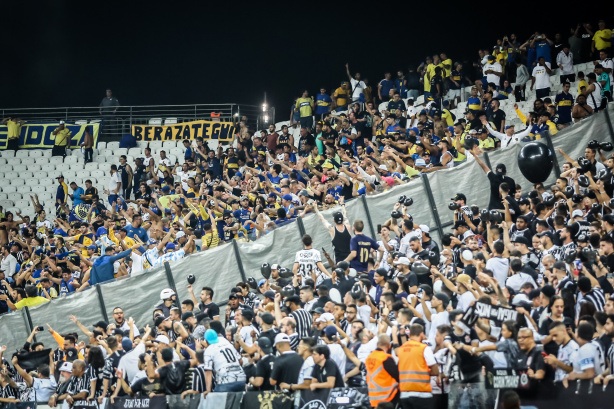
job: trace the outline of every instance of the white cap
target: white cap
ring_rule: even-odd
[[[419,225],[420,230],[424,233],[430,233],[430,229],[427,225],[423,224]]]
[[[276,345],[280,343],[290,343],[290,339],[288,335],[284,333],[281,333],[277,334],[274,341],[274,345]]]
[[[63,120],[59,121],[59,123],[60,125],[65,124],[65,121],[61,121]]]
[[[178,239],[185,236],[185,232],[184,231],[180,231],[178,232],[177,232],[175,236],[176,238],[177,239]]]
[[[278,270],[280,269],[280,265],[278,264],[272,264],[271,266],[271,270]]]
[[[398,264],[397,265],[401,264],[409,266],[410,264],[410,262],[408,258],[406,257],[399,257],[399,259],[395,261],[394,260],[394,264]]]
[[[349,277],[356,277],[357,273],[356,269],[352,268],[350,268],[348,274]]]
[[[323,313],[315,320],[316,324],[318,322],[323,322],[325,323],[329,321],[334,321],[334,317],[333,314],[329,313]]]
[[[528,298],[526,294],[522,293],[515,295],[512,301],[512,305],[517,305],[521,302],[525,302],[529,303],[531,302]]]
[[[72,373],[73,362],[65,362],[67,361],[63,362],[59,369],[60,372],[68,372]]]
[[[161,300],[165,300],[170,298],[174,295],[176,295],[175,291],[169,288],[165,288],[167,289],[163,289],[160,294],[160,298]]]
[[[580,217],[584,217],[583,211],[579,209],[577,209],[572,212],[572,218]]]
[[[382,170],[387,170],[387,166],[384,164],[380,164],[378,168]]]
[[[158,335],[155,339],[156,342],[167,344],[170,344],[170,341],[168,337],[164,335]]]

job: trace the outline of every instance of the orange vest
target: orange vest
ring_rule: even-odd
[[[424,358],[424,350],[428,347],[424,344],[413,340],[409,340],[399,348],[397,354],[399,361],[400,383],[400,390],[404,392],[432,392],[430,374],[430,370]]]
[[[383,351],[379,350],[374,350],[367,358],[365,362],[367,373],[367,383],[370,402],[372,407],[376,407],[379,402],[390,402],[396,395],[398,391],[398,383],[388,372],[384,370],[383,363],[390,355]]]

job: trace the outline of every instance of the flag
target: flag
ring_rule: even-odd
[[[38,351],[21,353],[17,355],[19,365],[27,372],[34,371],[42,364],[49,364],[49,356],[52,349],[44,349],[46,350]]]
[[[81,222],[86,221],[87,221],[87,216],[91,205],[83,203],[81,203],[75,206],[74,206],[70,213],[68,222],[71,223],[77,221]]]
[[[258,392],[247,392],[245,393],[241,407],[243,409],[258,409],[262,408],[275,409],[293,409],[294,398],[281,392],[271,391],[260,391]]]

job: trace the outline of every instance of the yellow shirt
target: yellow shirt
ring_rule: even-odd
[[[466,155],[462,154],[459,150],[457,156],[457,157],[452,159],[456,162],[460,162],[466,159]],[[465,133],[463,133],[459,138],[459,145],[462,147],[464,145],[465,137]],[[456,149],[456,140],[455,142],[456,137],[456,135],[453,141],[454,142],[454,146]]]
[[[443,69],[443,76],[444,78],[448,78],[449,77],[452,70],[452,67],[453,63],[451,59],[445,59],[441,64],[441,65]],[[445,68],[445,65],[447,65],[451,68]]]
[[[49,302],[49,300],[44,297],[37,296],[35,297],[29,297],[22,300],[15,304],[15,307],[19,310],[20,310],[24,307],[28,307],[28,308],[40,305]]]
[[[8,129],[8,136],[7,134],[8,139],[12,139],[17,138],[20,136],[21,130],[21,126],[22,126],[20,122],[16,122],[14,121],[11,120],[7,121],[6,125]]]
[[[583,87],[586,88],[588,87],[588,83],[584,80],[580,80],[578,86],[578,93],[579,95],[582,91],[581,90]]]
[[[480,140],[479,145],[480,148],[482,149],[486,148],[487,149],[496,147],[495,146],[494,140],[490,138],[486,138],[485,140]]]
[[[592,39],[595,43],[595,48],[598,50],[602,50],[611,47],[611,42],[610,40],[606,41],[601,38],[603,37],[609,39],[611,38],[611,33],[612,33],[610,29],[603,29],[605,30],[600,30],[596,31]]]
[[[71,131],[67,129],[69,128],[64,128],[63,130],[59,130],[59,128],[55,128],[58,132],[55,136],[55,146],[67,146],[71,136]]]
[[[443,109],[442,112],[441,118],[446,120],[447,126],[452,126],[454,125],[454,121],[450,112],[448,109]]]
[[[296,104],[295,108],[300,111],[300,117],[309,117],[313,115],[313,111],[314,103],[312,99],[310,98],[298,98]]]
[[[405,168],[405,172],[410,178],[414,176],[419,175],[420,172],[417,170],[413,168],[408,165]]]
[[[333,96],[337,98],[336,102],[337,106],[342,106],[347,105],[347,99],[348,101],[350,95],[350,91],[349,90],[345,90],[341,87],[340,87],[335,90]]]
[[[109,232],[108,236],[115,244],[120,245],[119,237],[115,236],[114,231],[114,229],[110,229]],[[127,236],[121,241],[128,247],[133,247],[136,243],[133,239]]]
[[[431,86],[430,81],[433,77],[435,74],[435,70],[436,66],[433,64],[429,64],[426,69],[425,75],[424,78],[424,91],[426,92],[430,92]]]

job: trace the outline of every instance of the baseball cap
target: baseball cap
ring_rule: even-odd
[[[292,201],[292,196],[290,194],[286,194],[282,196],[282,198],[283,200]]]
[[[167,243],[166,247],[165,247],[167,251],[170,250],[175,250],[176,247],[174,243]]]
[[[275,299],[275,292],[273,290],[269,290],[264,293],[264,297],[273,300]]]
[[[328,325],[324,330],[324,334],[330,339],[333,337],[338,335],[338,332],[335,326],[333,325]]]
[[[262,286],[263,285],[267,282],[267,280],[263,278],[264,279],[259,280],[258,283],[258,287]]]
[[[321,165],[324,168],[328,168],[332,169],[333,168],[333,164],[329,162],[326,162]]]
[[[175,236],[177,240],[178,239],[182,237],[185,237],[185,233],[184,231],[181,231],[177,232]]]
[[[333,314],[325,312],[326,313],[321,314],[321,316],[316,319],[315,322],[323,322],[334,321],[334,317]]]
[[[264,324],[271,325],[274,323],[274,316],[270,313],[264,313],[259,316]]]
[[[205,333],[205,340],[206,340],[208,344],[216,344],[219,342],[218,335],[216,331],[212,329],[207,329]]]
[[[60,175],[55,178],[57,179],[63,179],[64,177],[61,173]]]
[[[305,189],[301,190],[298,194],[300,196],[310,197],[309,196],[309,194],[307,190]]]
[[[59,369],[60,372],[67,372],[72,373],[72,369],[73,365],[72,362],[68,362],[67,361],[63,362]]]
[[[556,293],[556,292],[555,288],[551,285],[545,285],[545,286],[541,288],[541,293],[545,294],[543,295],[549,298],[553,297]]]
[[[162,343],[166,344],[170,344],[170,341],[168,337],[164,335],[159,335],[155,338],[154,342]]]
[[[581,217],[585,216],[584,215],[582,211],[583,210],[577,209],[572,212],[572,218]]]
[[[421,224],[420,226],[419,224],[419,227],[422,232],[427,234],[430,233],[430,228],[426,225],[425,224]]]
[[[192,317],[194,317],[194,315],[192,311],[186,311],[181,315],[181,319],[182,321],[186,321],[188,319]]]
[[[97,327],[101,328],[106,331],[108,325],[109,324],[104,321],[99,321],[93,325],[94,328],[98,328]]]
[[[466,202],[467,200],[466,196],[462,193],[457,193],[451,200],[457,201],[458,200],[462,200]]]
[[[67,362],[71,362],[71,363],[77,359],[78,359],[78,352],[76,348],[72,347],[70,348],[68,348],[65,352],[65,357]]]
[[[420,158],[419,158],[415,160],[415,165],[418,166],[426,166],[426,163],[424,159]]]
[[[151,238],[147,241],[147,245],[157,244],[158,243],[157,240],[156,240],[152,238]]]
[[[265,354],[269,354],[273,352],[271,341],[268,337],[264,336],[265,337],[260,337],[257,341],[258,345],[262,350]]]
[[[506,171],[506,165],[502,163],[498,163],[500,164],[497,164],[495,169],[497,170],[501,170],[504,174]]]
[[[310,311],[311,314],[324,314],[325,312],[325,310],[321,307],[317,307],[311,310]]]
[[[541,233],[538,233],[537,236],[540,237],[546,236],[549,237],[554,243],[555,237],[554,239],[554,235],[551,231],[547,230]]]
[[[343,223],[343,214],[340,212],[336,212],[333,214],[333,218],[336,224],[340,224]]]
[[[235,298],[238,298],[237,294],[233,292],[229,294],[229,299],[233,298],[237,299]]]
[[[274,345],[276,345],[280,343],[290,343],[290,339],[288,335],[284,333],[280,333],[275,336]]]
[[[454,223],[453,228],[453,229],[457,229],[459,227],[463,227],[461,226],[468,227],[467,223],[463,220],[458,220]]]
[[[399,259],[393,262],[393,263],[398,265],[401,264],[409,266],[410,264],[410,262],[408,258],[406,257],[400,257]]]
[[[470,276],[466,274],[462,273],[464,274],[459,274],[456,279],[457,284],[458,283],[461,283],[469,285],[471,282],[472,281]]]
[[[59,122],[60,125],[65,124],[65,121],[61,120]]]
[[[442,292],[439,292],[434,294],[434,297],[440,300],[443,304],[444,308],[447,307],[450,301],[450,299],[448,295]]]
[[[529,242],[527,238],[521,235],[518,235],[511,239],[512,244],[513,243],[517,243],[524,244],[528,246],[529,244]]]
[[[604,221],[611,225],[614,225],[614,215],[610,214],[606,214],[608,215],[603,216],[603,221]]]
[[[132,350],[133,344],[129,337],[123,337],[121,343],[123,350],[127,352],[131,350]]]
[[[530,205],[530,201],[526,197],[522,197],[517,201],[518,205]]]
[[[88,248],[86,249],[91,250],[95,250],[93,251],[97,250],[97,246],[95,245],[91,245],[86,247]]]

